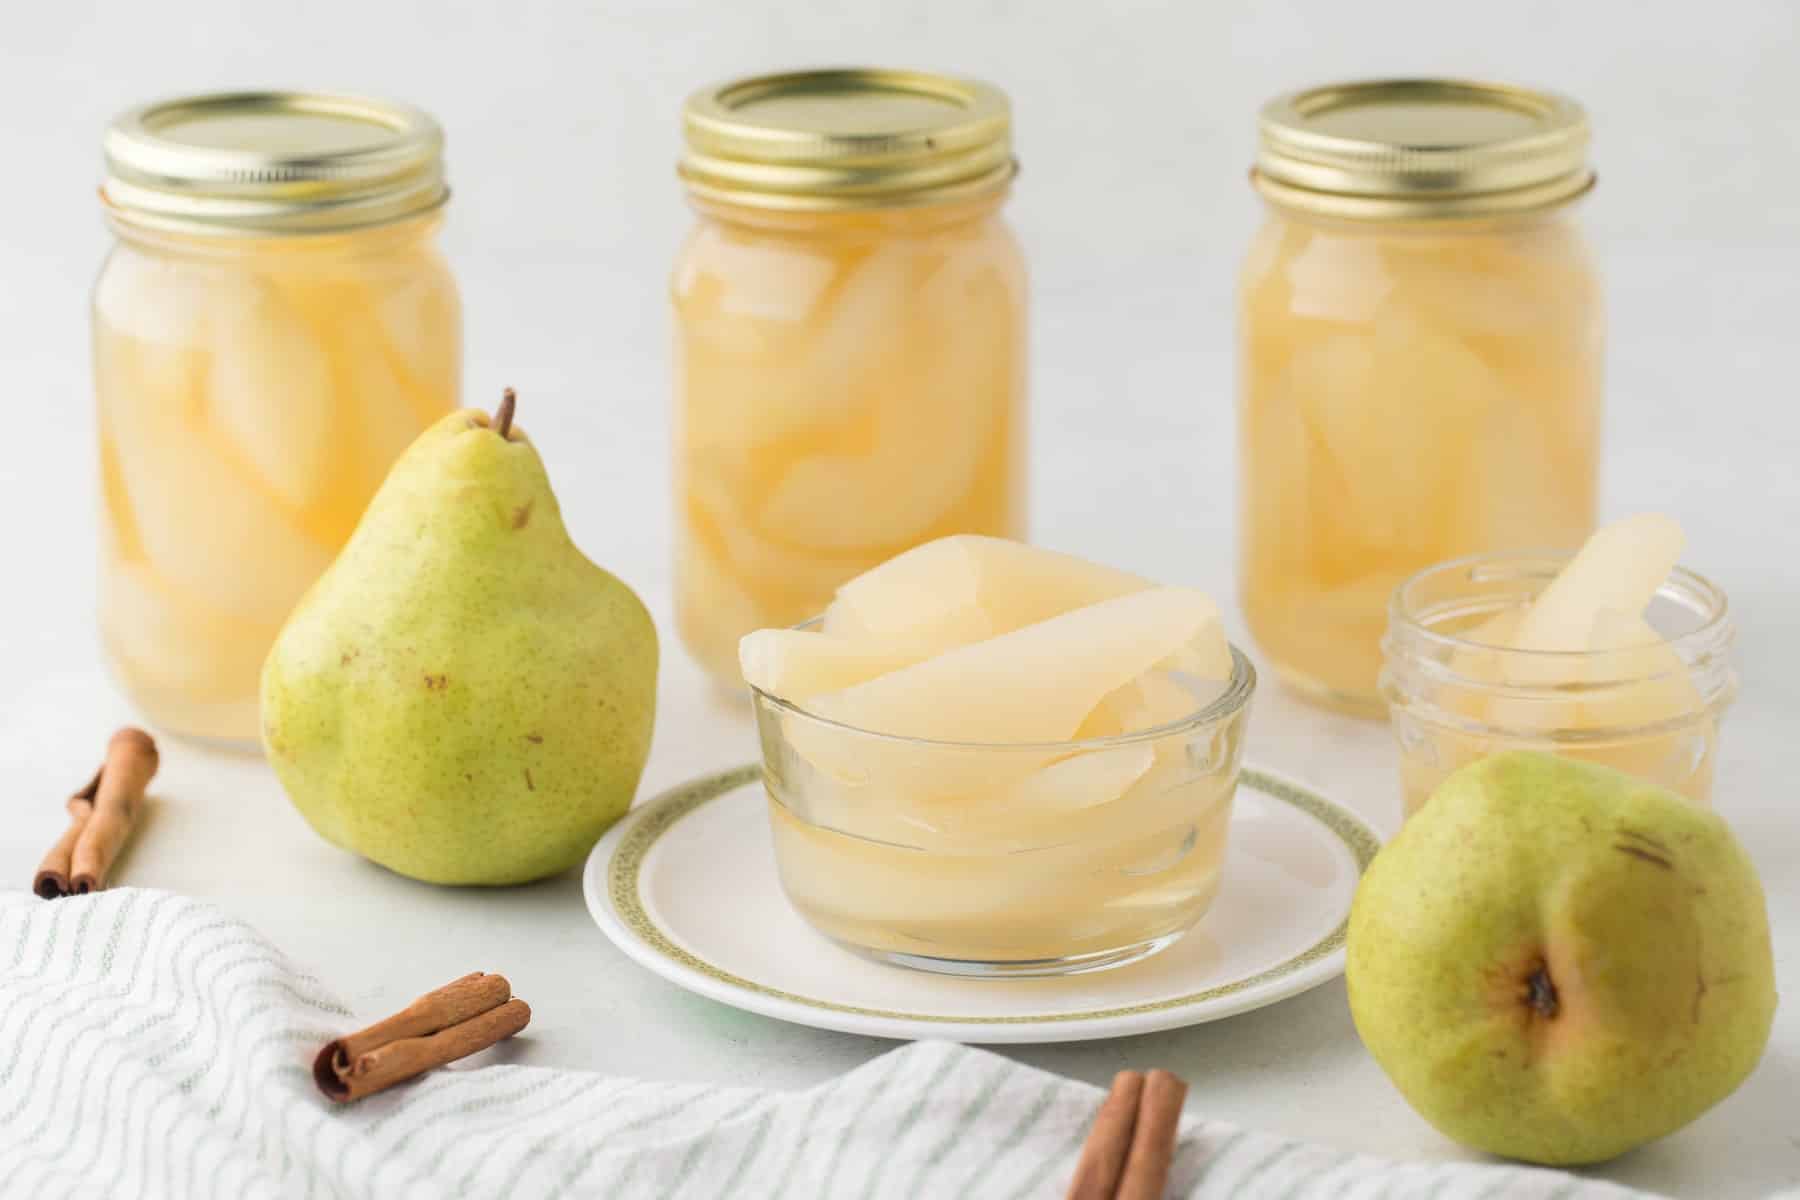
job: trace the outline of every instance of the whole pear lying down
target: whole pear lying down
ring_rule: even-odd
[[[1348,927],[1347,986],[1354,1021],[1368,1049],[1411,1104],[1443,1133],[1478,1149],[1547,1165],[1601,1162],[1683,1126],[1732,1092],[1757,1063],[1769,1036],[1776,1000],[1766,903],[1753,865],[1721,818],[1652,783],[1597,765],[1519,750],[1482,759],[1452,774],[1375,859],[1359,885]]]
[[[262,734],[269,759],[295,805],[323,837],[406,876],[446,884],[512,884],[550,875],[576,864],[631,801],[652,740],[658,649],[654,625],[633,591],[582,555],[568,536],[539,455],[521,429],[511,426],[511,392],[493,419],[472,410],[449,415],[427,430],[398,460],[343,551],[296,607],[265,662],[261,690]]]

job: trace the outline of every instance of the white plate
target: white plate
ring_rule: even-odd
[[[1356,884],[1380,840],[1359,817],[1310,788],[1262,770],[1244,768],[1235,800],[1224,880],[1210,911],[1193,930],[1162,952],[1120,968],[1058,978],[972,979],[925,973],[862,959],[815,932],[789,905],[777,879],[759,766],[748,766],[693,780],[634,809],[599,841],[585,867],[583,885],[589,910],[607,937],[636,962],[692,992],[750,1011],[810,1026],[895,1039],[939,1038],[969,1042],[1058,1042],[1113,1037],[1190,1025],[1256,1009],[1309,989],[1341,973],[1346,919]]]

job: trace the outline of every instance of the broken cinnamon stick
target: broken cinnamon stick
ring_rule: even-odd
[[[1188,1087],[1182,1079],[1161,1069],[1150,1071],[1146,1077],[1130,1148],[1115,1196],[1117,1200],[1160,1200],[1164,1196],[1176,1146],[1179,1122]]]
[[[1120,1071],[1114,1078],[1111,1090],[1099,1111],[1085,1144],[1067,1195],[1067,1200],[1112,1200],[1118,1185],[1131,1143],[1145,1078],[1138,1071]]]
[[[101,774],[97,772],[87,785],[69,797],[66,806],[71,820],[64,832],[43,858],[34,877],[33,892],[45,899],[54,899],[69,894],[70,888],[74,847],[92,814],[92,802]]]
[[[101,890],[139,814],[145,790],[157,771],[159,756],[153,739],[141,730],[126,726],[111,736],[104,764],[89,782],[67,800],[71,823],[41,862],[33,882],[33,891],[46,899]]]
[[[402,1012],[325,1045],[314,1059],[313,1075],[318,1088],[333,1101],[348,1103],[491,1046],[519,1032],[529,1023],[530,1011],[525,1002],[511,996],[510,983],[501,975],[475,972],[418,998]]]

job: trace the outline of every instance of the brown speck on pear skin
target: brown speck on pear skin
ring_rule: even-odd
[[[1673,870],[1673,864],[1666,858],[1637,846],[1624,843],[1617,843],[1614,848],[1628,855],[1653,864],[1664,870]]]
[[[441,674],[434,675],[427,673],[424,677],[425,686],[429,690],[441,691],[447,689],[447,675]]]
[[[1661,855],[1667,856],[1671,854],[1669,847],[1662,841],[1642,831],[1628,828],[1622,828],[1617,831],[1620,837],[1647,848]]]
[[[535,791],[535,788],[530,770],[526,768],[524,775],[528,790]]]
[[[535,500],[528,500],[514,510],[512,515],[511,528],[517,530],[524,528],[530,521]]]
[[[535,733],[530,733],[525,735],[525,740],[535,745],[542,744],[543,740],[542,735]]]

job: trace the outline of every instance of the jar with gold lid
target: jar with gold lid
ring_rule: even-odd
[[[1400,582],[1431,564],[1472,554],[1579,544],[1594,526],[1603,332],[1600,285],[1573,210],[1592,185],[1586,115],[1567,97],[1507,86],[1440,80],[1400,80],[1319,87],[1278,98],[1263,109],[1254,182],[1268,213],[1243,265],[1239,291],[1240,580],[1247,623],[1275,671],[1306,694],[1335,706],[1379,713],[1380,644],[1391,594]]]
[[[460,305],[456,284],[435,243],[446,198],[439,127],[426,115],[404,106],[355,97],[300,93],[241,93],[191,97],[142,106],[117,118],[106,133],[102,204],[117,239],[92,293],[92,314],[101,504],[100,621],[107,658],[118,681],[155,724],[180,734],[251,745],[256,737],[258,680],[264,656],[292,607],[345,541],[395,458],[425,426],[457,405],[461,364]]]
[[[737,640],[754,629],[795,624],[822,612],[837,585],[915,544],[957,532],[1022,537],[1025,523],[1026,279],[1022,254],[1000,211],[1014,175],[1008,100],[986,84],[915,72],[838,69],[765,76],[704,89],[688,99],[680,174],[698,218],[674,270],[676,608],[682,638],[703,667],[722,684],[737,686]]]

